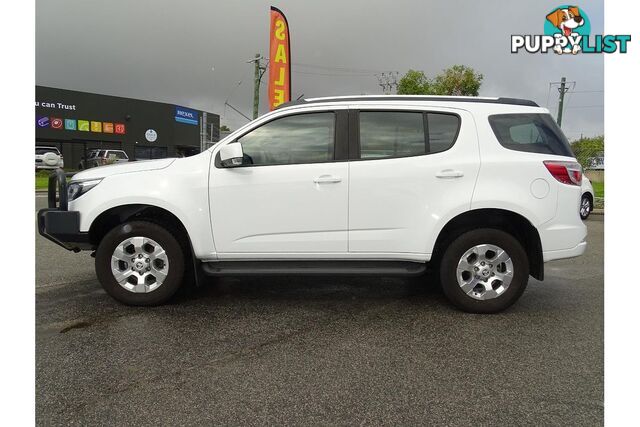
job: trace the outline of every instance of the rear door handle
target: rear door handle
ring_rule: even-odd
[[[442,170],[436,174],[436,177],[439,178],[446,179],[459,178],[464,176],[464,174],[462,171],[450,169],[444,169],[446,170]]]
[[[322,175],[314,179],[314,183],[318,184],[331,183],[338,183],[342,181],[342,178],[340,177],[335,176],[331,175]]]

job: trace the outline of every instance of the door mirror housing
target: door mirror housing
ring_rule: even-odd
[[[220,155],[221,165],[224,167],[235,167],[243,165],[243,152],[241,143],[237,142],[227,144],[220,149]]]

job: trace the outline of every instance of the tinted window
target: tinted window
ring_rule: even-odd
[[[460,120],[458,116],[450,114],[428,113],[427,116],[428,124],[429,146],[429,153],[435,153],[444,151],[450,148],[454,143],[458,133]]]
[[[35,152],[36,155],[42,155],[48,152],[51,152],[56,154],[60,154],[59,150],[57,148],[49,147],[36,147]]]
[[[100,158],[104,157],[106,152],[104,151],[106,150],[101,150],[100,152],[99,150],[97,157],[102,157]]]
[[[502,114],[489,116],[489,121],[496,136],[501,145],[508,149],[520,151],[546,154],[550,154],[573,157],[568,141],[549,114]]]
[[[399,157],[426,154],[426,149],[423,114],[419,112],[383,112],[361,111],[359,115],[360,119],[360,158],[365,159],[392,157]]]
[[[108,157],[111,158],[124,159],[128,159],[127,154],[122,151],[108,151]]]
[[[290,116],[274,120],[254,130],[243,136],[238,140],[242,145],[246,163],[256,165],[276,165],[325,162],[334,160],[335,113],[325,112]]]

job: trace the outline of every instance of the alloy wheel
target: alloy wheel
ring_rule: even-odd
[[[513,278],[513,262],[507,252],[498,246],[490,244],[481,244],[473,247],[465,252],[461,257],[458,263],[456,276],[458,284],[463,292],[474,299],[481,300],[486,300],[496,298],[503,294],[508,288]]]
[[[162,285],[168,274],[169,264],[167,254],[160,244],[150,238],[139,236],[125,239],[117,245],[112,254],[111,269],[115,280],[125,289],[134,293],[147,293],[155,290]]]

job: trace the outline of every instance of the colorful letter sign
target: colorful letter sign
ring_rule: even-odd
[[[270,41],[268,94],[269,98],[269,110],[273,110],[282,103],[290,101],[291,71],[290,44],[289,29],[287,20],[283,13],[277,8],[272,6],[270,14]]]
[[[91,121],[90,124],[91,132],[100,133],[102,132],[102,122],[96,121]]]
[[[89,121],[85,120],[78,120],[77,122],[78,130],[81,131],[89,131]]]
[[[114,131],[114,126],[112,122],[103,122],[102,127],[104,133],[113,133]]]

